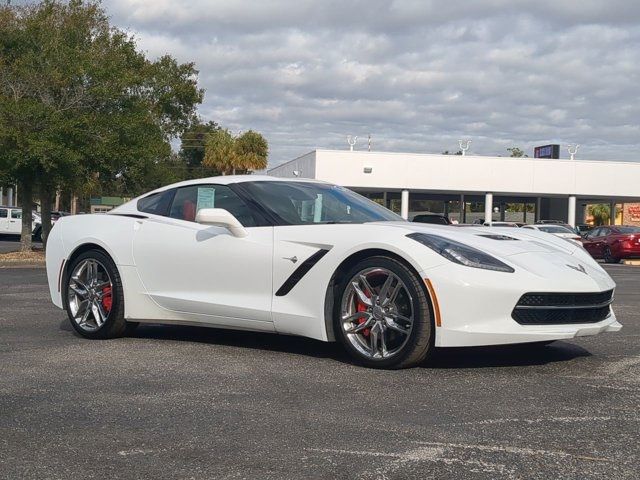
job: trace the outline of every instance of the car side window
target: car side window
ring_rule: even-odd
[[[14,219],[21,219],[22,217],[22,211],[20,210],[12,210],[11,213],[11,218]]]
[[[5,209],[0,209],[0,218],[7,218],[8,216],[8,211]]]
[[[598,236],[606,236],[610,234],[610,229],[608,228],[602,228],[598,230],[600,231],[599,232]]]
[[[203,184],[197,184],[178,188],[170,208],[169,217],[194,222],[198,211],[203,208],[219,208],[224,209],[231,213],[243,226],[248,227],[256,226],[257,222],[248,205],[230,188],[225,185]]]
[[[170,205],[176,190],[174,188],[166,191],[152,194],[138,200],[137,205],[137,209],[141,212],[165,216],[167,215]]]

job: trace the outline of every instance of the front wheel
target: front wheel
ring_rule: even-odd
[[[115,264],[111,258],[100,250],[91,250],[80,255],[71,261],[65,281],[64,300],[67,313],[72,327],[83,337],[95,339],[103,339],[120,337],[136,326],[125,321],[124,316],[124,299],[121,279]]]
[[[335,330],[349,353],[361,364],[377,368],[403,368],[415,366],[423,361],[433,349],[434,329],[429,307],[429,300],[419,278],[401,262],[385,256],[376,256],[362,261],[351,268],[338,287],[334,312]]]

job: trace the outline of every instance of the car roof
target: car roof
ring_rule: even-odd
[[[289,178],[275,177],[267,175],[250,175],[226,175],[209,177],[187,180],[164,186],[152,191],[146,193],[140,196],[145,196],[151,193],[164,191],[170,189],[178,187],[192,185],[213,183],[221,185],[226,185],[240,183],[270,181],[277,181],[291,183],[297,182],[304,183],[310,183],[327,184],[327,182],[306,178]]]
[[[111,210],[107,213],[117,213],[125,211],[137,211],[137,202],[141,199],[153,194],[163,192],[172,189],[191,185],[212,184],[227,185],[240,183],[259,182],[275,182],[298,183],[314,183],[326,185],[332,185],[328,182],[306,178],[285,178],[266,175],[224,175],[186,180],[172,184],[166,185],[151,191],[146,192]]]

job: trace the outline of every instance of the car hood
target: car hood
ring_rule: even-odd
[[[441,236],[476,248],[504,261],[520,271],[526,271],[540,282],[540,288],[549,288],[554,291],[582,291],[603,290],[614,288],[615,284],[601,266],[580,246],[575,242],[536,230],[507,227],[464,227],[429,225],[418,225],[407,222],[387,222],[388,226],[405,229],[407,233],[418,232]]]
[[[406,229],[407,233],[418,232],[441,236],[476,248],[499,257],[509,257],[515,255],[534,252],[549,253],[561,252],[570,255],[581,248],[574,243],[547,233],[529,229],[522,229],[511,227],[468,227],[421,224],[416,224],[412,222],[380,222],[380,224]]]

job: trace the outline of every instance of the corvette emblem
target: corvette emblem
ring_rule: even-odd
[[[568,267],[582,273],[587,274],[586,270],[583,265],[579,264],[576,266],[567,264]]]

